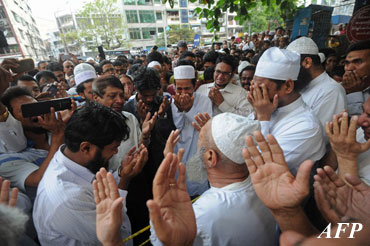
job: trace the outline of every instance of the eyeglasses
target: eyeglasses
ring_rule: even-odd
[[[221,74],[225,77],[229,77],[233,74],[230,72],[223,72],[219,70],[215,70],[216,77],[217,76]]]
[[[102,72],[105,73],[111,72],[114,73],[115,72],[114,68],[109,68],[111,69],[108,69]]]

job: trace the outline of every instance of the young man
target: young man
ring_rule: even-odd
[[[40,89],[38,84],[36,80],[31,76],[27,75],[23,75],[17,79],[17,86],[24,87],[22,88],[27,88],[32,94],[32,95],[35,99],[40,93]]]
[[[74,73],[76,85],[76,92],[83,98],[89,101],[93,101],[92,90],[92,84],[93,80],[97,77],[96,72],[93,66],[87,63],[84,63],[77,65],[74,70]]]

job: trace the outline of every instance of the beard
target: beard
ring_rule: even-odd
[[[299,87],[301,89],[305,88],[312,80],[312,77],[308,69],[305,68],[301,66],[297,80],[297,83],[295,83],[294,87]]]
[[[37,134],[46,134],[48,131],[45,129],[41,127],[24,127],[24,130],[27,131]]]
[[[187,162],[186,167],[186,180],[192,182],[199,183],[203,183],[207,181],[208,179],[207,171],[204,163],[202,157],[205,152],[205,148],[201,147]]]
[[[104,160],[102,156],[102,151],[99,149],[98,149],[93,159],[89,161],[87,165],[86,164],[86,168],[90,170],[93,174],[96,174],[100,169],[100,168],[104,167],[106,170],[108,166],[108,161]]]

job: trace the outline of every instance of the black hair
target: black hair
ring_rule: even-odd
[[[207,67],[204,71],[204,80],[213,80],[214,78],[214,74],[215,68],[213,67]]]
[[[251,49],[248,49],[242,52],[246,55],[249,53],[252,53],[254,57],[255,53],[255,51]]]
[[[265,43],[271,45],[271,41],[269,40],[265,40],[263,41],[264,45]]]
[[[134,76],[134,80],[133,81],[136,88],[140,93],[149,90],[153,90],[158,91],[161,87],[160,80],[160,76],[157,70],[153,69],[154,68],[141,67],[141,68],[137,70],[133,76]]]
[[[47,61],[41,60],[43,61],[39,61],[37,64],[37,67],[40,68],[40,65],[44,63],[47,63]]]
[[[99,65],[99,66],[102,72],[103,70],[103,66],[107,64],[112,64],[113,66],[113,63],[111,61],[107,60],[103,60]]]
[[[301,62],[306,58],[308,57],[312,59],[312,63],[316,66],[321,66],[321,61],[319,56],[317,55],[305,54],[301,54]]]
[[[118,56],[117,56],[116,60],[119,60],[124,63],[125,60],[127,63],[127,57],[124,55],[120,55]]]
[[[240,73],[240,75],[245,71],[251,71],[255,72],[256,68],[256,66],[253,66],[249,65],[245,67],[244,67]]]
[[[147,64],[148,64],[153,61],[156,61],[160,63],[161,64],[163,64],[163,56],[160,52],[156,51],[152,51],[154,52],[149,53],[147,57]]]
[[[202,60],[205,54],[205,52],[200,50],[199,50],[195,52],[195,56],[198,57],[202,58]]]
[[[224,48],[223,50],[228,56],[230,54],[230,50],[228,48]]]
[[[330,74],[331,77],[336,76],[344,77],[343,76],[345,72],[344,67],[345,66],[336,66],[336,68],[335,66]]]
[[[177,45],[177,49],[182,48],[187,48],[187,43],[183,40],[179,40],[181,41],[178,41]]]
[[[3,105],[5,105],[12,114],[13,114],[13,109],[11,106],[11,101],[16,98],[23,96],[28,96],[32,98],[33,98],[32,94],[31,93],[27,88],[16,86],[12,87],[11,87],[6,90],[1,97],[1,101]]]
[[[137,64],[133,64],[128,72],[128,75],[132,75],[131,76],[136,73],[137,70],[141,68],[139,67],[142,67],[142,65],[138,63]]]
[[[134,63],[134,59],[131,58],[127,60],[128,64],[132,64],[131,65]]]
[[[354,51],[365,50],[370,49],[370,40],[363,40],[356,42],[352,44],[348,47],[347,54],[350,52]]]
[[[93,102],[89,102],[83,107],[76,110],[66,125],[65,134],[65,143],[67,147],[71,152],[75,152],[79,151],[82,142],[88,142],[97,146],[102,150],[106,146],[116,141],[119,142],[128,139],[130,129],[126,124],[122,114],[117,112],[101,104]]]
[[[146,57],[144,58],[148,57],[144,54],[143,54],[139,56],[142,57]]]
[[[77,85],[76,90],[77,93],[84,93],[85,88],[85,84],[93,81],[93,79],[92,79],[85,81]]]
[[[43,78],[51,78],[55,80],[56,82],[57,80],[57,79],[53,72],[48,70],[43,70],[45,71],[42,71],[38,73],[35,75],[36,79],[38,82],[39,83],[41,82],[39,81]]]
[[[166,56],[163,56],[163,63],[170,64],[171,64],[171,59]]]
[[[123,92],[124,90],[124,88],[121,82],[118,78],[113,75],[109,75],[107,76],[102,76],[98,78],[97,78],[93,81],[92,88],[93,93],[99,96],[99,97],[103,97],[103,96],[105,93],[106,88],[109,86],[121,89]]]
[[[63,65],[57,62],[52,62],[47,65],[47,70],[52,71],[52,72],[59,71],[63,72],[64,71],[63,66]]]
[[[139,59],[135,59],[133,62],[133,64],[138,64],[142,65],[143,64],[143,60]]]
[[[196,57],[195,54],[190,51],[184,51],[180,56],[179,60],[180,59],[185,59],[186,57],[190,57],[195,58]]]
[[[123,66],[123,63],[121,61],[117,60],[116,60],[113,62],[113,66]]]
[[[217,59],[219,55],[219,53],[215,51],[211,50],[213,51],[210,51],[206,53],[205,54],[203,57],[203,63],[210,62],[214,63],[215,65],[217,60]]]
[[[233,57],[235,56],[227,55],[222,55],[224,56],[219,56],[217,60],[216,64],[223,63],[227,64],[227,65],[231,66],[232,69],[232,73],[236,69],[238,65],[237,60]]]
[[[31,76],[29,75],[23,75],[19,77],[16,82],[18,83],[18,81],[33,81],[37,83],[37,80]]]
[[[27,72],[27,74],[33,77],[40,71],[36,69],[34,69],[32,70]]]

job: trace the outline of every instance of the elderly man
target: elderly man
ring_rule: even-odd
[[[364,40],[353,44],[349,47],[345,61],[345,75],[344,73],[342,84],[345,89],[347,93],[348,105],[348,111],[350,116],[355,115],[359,115],[363,112],[362,107],[363,103],[369,98],[370,92],[370,40]]]
[[[176,88],[176,94],[173,98],[173,101],[171,105],[173,121],[177,129],[181,131],[179,140],[175,148],[175,152],[184,147],[185,151],[183,159],[185,163],[190,157],[196,153],[198,138],[199,133],[197,131],[192,125],[195,116],[199,113],[204,113],[206,112],[210,115],[212,115],[212,104],[208,97],[194,92],[195,86],[195,70],[193,66],[187,65],[180,65],[174,69],[174,76]],[[197,183],[196,185],[188,184],[188,191],[191,196],[203,193],[208,187],[207,181],[200,186]]]
[[[318,47],[311,38],[303,37],[297,39],[287,46],[287,50],[294,51],[301,55],[301,70],[298,78],[308,76],[312,79],[308,86],[301,91],[302,99],[306,103],[321,122],[322,127],[325,127],[325,123],[331,120],[334,114],[339,114],[342,110],[347,108],[347,100],[345,91],[343,87],[332,79],[325,71],[321,64]]]
[[[225,113],[216,116],[206,123],[201,129],[198,142],[198,150],[194,158],[186,164],[186,170],[187,180],[198,182],[208,178],[211,187],[193,204],[197,227],[197,234],[193,245],[213,245],[217,246],[226,245],[273,245],[275,240],[275,223],[273,217],[254,192],[242,154],[245,136],[260,128],[258,121],[251,120],[245,117],[230,113]],[[151,241],[153,245],[162,245],[156,237],[155,232],[152,228]]]
[[[196,93],[198,93],[209,97],[213,104],[213,111],[215,115],[225,112],[230,112],[244,116],[249,115],[253,109],[247,99],[247,93],[245,90],[241,90],[241,87],[233,84],[231,81],[233,77],[237,65],[234,58],[232,56],[226,55],[218,58],[214,74],[214,83],[211,83],[200,86]]]
[[[284,152],[286,160],[291,171],[295,174],[300,163],[307,159],[315,161],[320,160],[325,153],[325,144],[320,123],[304,102],[299,92],[310,82],[298,78],[300,67],[300,55],[291,51],[274,47],[265,51],[258,62],[252,85],[248,97],[256,113],[249,116],[256,118],[261,124],[261,130],[264,135],[272,134],[276,137]]]

